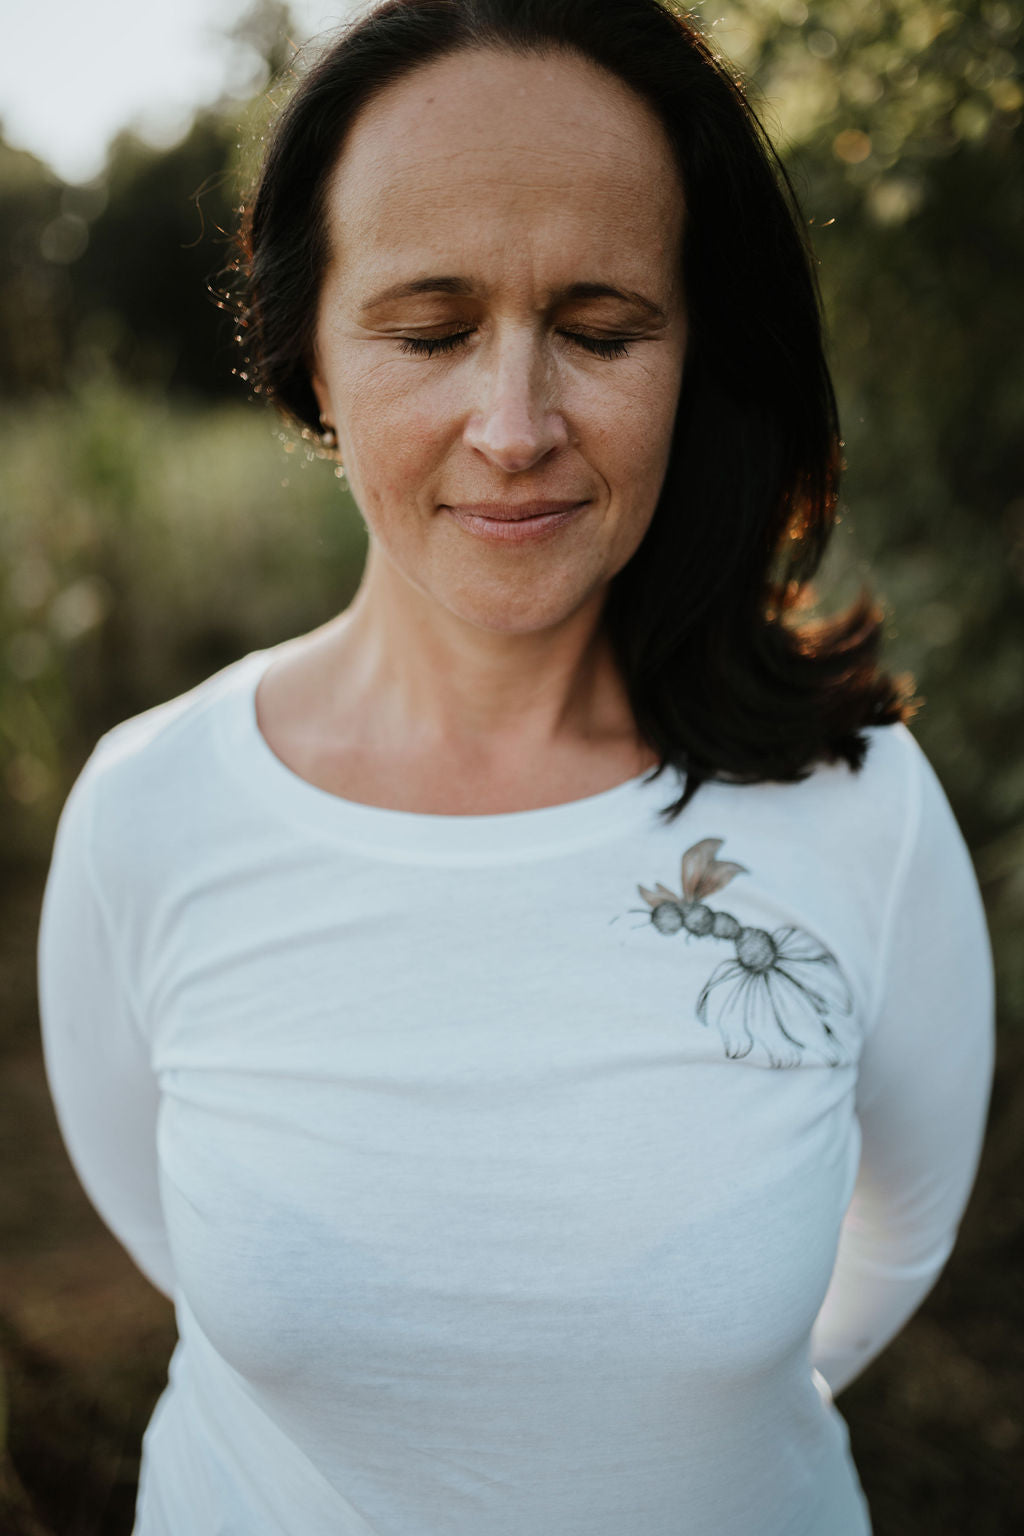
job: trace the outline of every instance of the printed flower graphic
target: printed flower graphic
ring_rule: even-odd
[[[700,1023],[717,1027],[729,1059],[743,1059],[759,1044],[764,1049],[773,1068],[797,1066],[808,1051],[835,1067],[850,1059],[834,1024],[852,1011],[852,995],[833,954],[823,945],[798,927],[784,927],[772,932],[742,925],[732,914],[708,907],[701,898],[725,887],[736,875],[747,872],[743,866],[716,859],[724,840],[708,838],[692,846],[682,857],[682,896],[659,884],[653,890],[637,887],[650,908],[650,919],[656,930],[666,936],[685,930],[689,935],[729,941],[734,947],[734,957],[720,963],[702,989],[695,1008]]]
[[[832,954],[802,930],[787,926],[772,933],[756,928],[741,928],[736,940],[736,958],[719,964],[697,999],[696,1011],[701,1023],[718,1027],[728,1058],[745,1058],[758,1040],[765,1048],[773,1066],[796,1066],[807,1049],[819,1055],[830,1065],[837,1065],[849,1058],[829,1020],[829,1014],[849,1014],[852,1004],[849,989]]]

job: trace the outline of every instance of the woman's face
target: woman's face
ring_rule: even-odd
[[[389,579],[477,627],[516,633],[552,628],[587,607],[597,616],[611,577],[630,559],[650,523],[666,470],[685,351],[686,321],[681,281],[682,189],[669,142],[654,114],[620,82],[572,54],[520,57],[499,51],[472,51],[434,61],[381,92],[357,119],[330,183],[326,203],[330,248],[317,319],[314,384],[323,419],[336,428],[342,462]]]

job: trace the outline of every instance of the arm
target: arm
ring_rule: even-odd
[[[937,778],[915,745],[908,824],[884,916],[881,963],[873,1016],[860,1063],[855,1107],[862,1134],[861,1160],[853,1196],[842,1225],[833,1276],[811,1336],[812,1363],[835,1396],[881,1352],[921,1304],[948,1260],[977,1171],[988,1109],[994,1061],[992,964],[983,910],[969,855]]]
[[[95,786],[91,761],[76,783],[62,813],[43,902],[38,949],[39,998],[45,1066],[58,1121],[72,1163],[85,1190],[102,1218],[147,1278],[170,1297],[174,1276],[164,1226],[157,1178],[156,1121],[159,1098],[146,1044],[138,1027],[112,929],[93,870],[91,842]]]

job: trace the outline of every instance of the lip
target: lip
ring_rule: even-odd
[[[571,521],[589,503],[585,501],[556,501],[546,500],[516,503],[491,502],[474,504],[444,505],[441,510],[448,512],[463,528],[479,537],[499,542],[518,543],[544,537]]]
[[[445,509],[457,513],[483,518],[489,521],[519,521],[535,517],[553,515],[573,510],[582,505],[581,501],[563,500],[538,500],[515,503],[505,503],[496,501],[472,504],[447,505]]]

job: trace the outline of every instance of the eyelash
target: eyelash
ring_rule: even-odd
[[[401,351],[412,355],[432,357],[452,351],[473,333],[469,330],[437,338],[419,338],[409,337],[401,338]],[[625,340],[595,338],[568,331],[561,331],[560,335],[576,343],[592,354],[605,359],[621,358],[628,355],[628,346]]]

